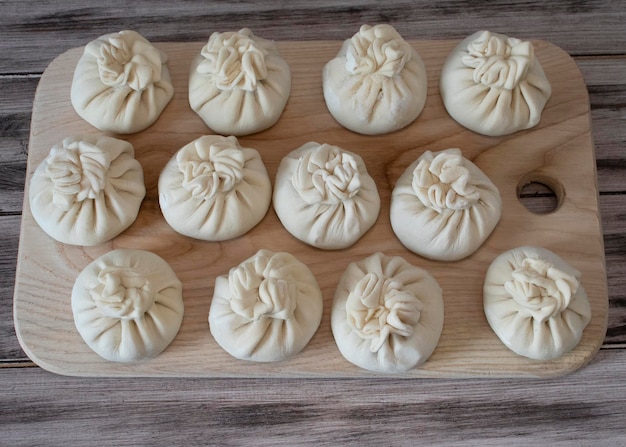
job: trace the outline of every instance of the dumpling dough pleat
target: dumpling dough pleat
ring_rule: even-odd
[[[390,218],[393,231],[405,247],[417,254],[434,260],[454,261],[468,256],[480,247],[493,230],[500,219],[502,204],[498,189],[484,173],[470,161],[463,157],[459,149],[449,149],[438,152],[427,151],[408,167],[397,182],[392,192],[390,211]]]
[[[352,363],[362,368],[375,372],[392,373],[405,372],[425,362],[435,349],[443,329],[444,313],[442,291],[437,282],[428,272],[410,264],[398,256],[389,257],[380,252],[350,264],[342,276],[335,292],[331,316],[331,328],[336,343],[343,356]]]
[[[291,88],[291,74],[289,66],[280,55],[274,42],[255,36],[249,29],[245,28],[237,32],[213,33],[199,55],[192,61],[189,78],[189,102],[191,107],[213,131],[220,134],[241,136],[261,131],[270,127],[277,122],[288,100]]]
[[[471,130],[484,135],[499,136],[530,128],[538,124],[544,107],[551,95],[551,86],[535,54],[532,43],[486,31],[480,31],[463,40],[451,53],[446,60],[442,69],[440,81],[440,92],[447,111],[457,122]]]
[[[123,231],[135,221],[141,204],[146,193],[142,167],[134,157],[134,148],[129,142],[106,136],[86,135],[65,138],[62,142],[52,147],[49,154],[35,170],[29,186],[29,196],[30,208],[34,218],[42,229],[53,238],[61,242],[74,245],[91,246],[108,241]]]
[[[88,44],[76,67],[71,88],[71,102],[77,113],[89,123],[100,130],[124,134],[139,132],[154,123],[173,96],[173,89],[167,64],[167,55],[156,48],[146,39],[134,31],[125,30],[120,32],[104,35]]]
[[[76,280],[72,291],[71,304],[76,328],[87,345],[100,356],[110,361],[123,362],[134,362],[152,358],[162,352],[174,339],[181,325],[184,311],[182,296],[182,284],[166,261],[157,255],[147,251],[131,249],[118,249],[110,252],[95,260],[81,271]]]
[[[323,71],[323,91],[326,104],[330,112],[339,123],[350,130],[363,134],[382,134],[403,128],[416,119],[424,107],[427,95],[427,75],[423,61],[415,49],[399,35],[391,25],[382,24],[374,26],[363,25],[353,37],[345,41],[337,56],[326,64]]]
[[[275,179],[273,204],[276,212],[284,227],[297,238],[315,247],[326,249],[339,249],[351,246],[369,230],[376,221],[380,208],[380,200],[375,182],[369,174],[361,156],[332,145],[309,142],[288,154],[281,162]]]
[[[209,313],[209,323],[211,333],[219,345],[232,356],[244,360],[263,362],[272,362],[284,360],[300,352],[308,343],[316,331],[321,321],[323,304],[322,295],[316,280],[309,268],[290,254],[281,252],[276,253],[263,249],[253,256],[230,270],[228,274],[216,278],[213,298]]]
[[[241,147],[235,136],[228,137],[209,135],[198,138],[186,145],[175,154],[166,165],[159,178],[159,203],[165,219],[177,232],[194,238],[213,241],[223,241],[243,235],[261,221],[269,208],[272,192],[271,184],[265,167],[259,153],[254,149]]]
[[[581,274],[553,252],[539,247],[520,247],[503,253],[492,262],[486,274],[484,284],[484,308],[487,319],[492,329],[504,344],[515,353],[532,359],[546,360],[559,358],[576,347],[580,341],[584,329],[591,319],[590,301],[581,283]]]

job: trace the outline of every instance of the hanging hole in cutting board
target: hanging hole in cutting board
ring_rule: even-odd
[[[565,196],[565,191],[563,185],[555,179],[540,174],[530,173],[523,177],[518,184],[517,191],[517,195],[518,199],[526,209],[535,214],[549,214],[557,211],[562,204]]]

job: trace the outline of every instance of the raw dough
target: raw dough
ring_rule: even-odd
[[[72,290],[71,303],[76,328],[89,347],[99,355],[107,360],[119,362],[133,362],[155,357],[167,347],[175,337],[181,325],[184,311],[181,283],[167,262],[157,255],[147,251],[131,249],[118,249],[105,254],[86,266],[78,276]]]
[[[323,91],[326,104],[330,112],[339,123],[350,130],[363,134],[382,134],[403,128],[415,120],[424,107],[427,95],[427,77],[424,63],[415,49],[399,35],[391,25],[382,24],[374,26],[363,25],[353,37],[345,41],[337,56],[326,64],[323,71]]]
[[[167,56],[136,32],[127,30],[102,36],[88,44],[76,67],[71,88],[71,102],[77,113],[84,119],[99,130],[124,134],[139,132],[154,123],[171,99],[174,91],[167,66]]]
[[[342,355],[350,362],[364,369],[383,373],[405,372],[426,361],[436,347],[443,328],[444,314],[442,291],[437,282],[428,272],[410,264],[398,256],[389,257],[379,252],[358,262],[351,263],[342,276],[335,292],[331,316],[331,325],[333,336]]]
[[[533,45],[529,42],[486,31],[479,31],[462,41],[447,58],[442,69],[440,81],[440,92],[447,111],[457,122],[471,130],[484,135],[499,136],[530,128],[539,123],[543,109],[551,94],[551,87],[540,64],[535,55]]]
[[[135,221],[142,201],[146,193],[142,167],[134,157],[134,149],[130,143],[107,136],[87,135],[65,138],[60,144],[53,145],[49,154],[37,168],[31,179],[28,192],[31,211],[35,220],[44,231],[53,238],[63,243],[87,246],[96,245],[111,239],[123,231]]]
[[[209,323],[211,332],[218,344],[231,355],[239,359],[263,362],[274,362],[283,360],[301,351],[308,343],[316,331],[321,321],[323,305],[322,295],[316,280],[309,268],[290,254],[262,249],[256,254],[230,270],[228,274],[216,278],[213,298],[209,314]]]
[[[498,189],[480,169],[462,155],[460,149],[448,149],[438,152],[427,151],[408,167],[397,182],[392,192],[390,211],[391,224],[394,232],[405,247],[417,254],[434,260],[454,261],[468,256],[480,247],[495,227],[501,216],[502,204]]]
[[[578,344],[591,317],[591,311],[588,297],[581,284],[581,274],[553,252],[539,247],[521,247],[504,252],[494,260],[486,273],[484,285],[484,311],[490,326],[505,345],[517,354],[534,359],[543,360],[556,359],[570,351]]]
[[[380,200],[374,180],[367,172],[365,164],[359,155],[328,144],[309,142],[288,154],[281,162],[276,176],[273,201],[275,211],[285,228],[297,238],[315,247],[326,249],[339,249],[351,246],[376,222],[380,208]]]
[[[213,241],[221,241],[234,238],[244,234],[260,222],[269,208],[272,191],[271,185],[266,169],[258,152],[253,149],[241,147],[234,136],[226,137],[215,135],[207,135],[199,138],[186,145],[175,154],[166,165],[159,178],[159,203],[164,216],[169,224],[179,233],[195,238]]]
[[[189,78],[189,102],[191,107],[213,131],[220,134],[241,136],[261,131],[270,127],[277,122],[287,102],[291,87],[291,75],[289,66],[280,55],[274,42],[257,37],[248,29],[244,28],[237,32],[213,33],[199,55],[192,61]]]

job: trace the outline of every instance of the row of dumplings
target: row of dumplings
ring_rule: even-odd
[[[445,106],[451,117],[464,126],[481,134],[499,136],[534,127],[539,121],[542,111],[551,94],[551,88],[530,42],[487,31],[479,31],[462,41],[448,56],[441,72],[440,91]],[[388,24],[363,25],[353,37],[345,41],[337,55],[325,65],[322,75],[324,100],[331,114],[344,127],[361,134],[383,134],[403,128],[415,120],[423,110],[427,95],[427,75],[424,63],[417,51]],[[241,136],[267,129],[277,122],[288,100],[291,89],[291,68],[281,56],[274,42],[255,36],[248,28],[235,32],[215,32],[192,62],[189,75],[188,99],[191,107],[216,134]],[[167,56],[135,31],[123,31],[101,37],[87,44],[75,70],[71,90],[71,101],[77,113],[96,128],[106,132],[133,133],[145,129],[157,119],[172,97],[174,92],[167,64]]]
[[[379,252],[364,259],[349,264],[336,287],[331,310],[331,330],[340,353],[351,363],[366,370],[385,373],[406,372],[425,362],[437,348],[444,322],[443,290],[429,273],[398,256],[387,256]],[[78,276],[72,291],[71,303],[75,324],[82,338],[93,351],[107,360],[121,362],[136,362],[157,356],[173,341],[181,326],[184,311],[182,285],[169,265],[156,254],[143,250],[119,249],[105,254],[88,265]],[[320,325],[323,307],[322,293],[311,270],[291,254],[263,249],[216,279],[208,316],[210,332],[220,347],[236,359],[260,362],[279,362],[294,356],[306,347]],[[515,353],[534,359],[555,359],[572,350],[579,342],[590,317],[590,307],[587,295],[580,284],[580,273],[552,252],[538,247],[520,247],[504,253],[494,260],[487,272],[484,283],[484,311],[490,325],[502,342]]]
[[[348,360],[368,370],[393,372],[406,371],[424,361],[436,347],[443,323],[443,299],[440,287],[429,274],[399,258],[377,254],[349,266],[337,287],[331,320],[338,348]],[[171,342],[179,330],[183,313],[182,286],[167,263],[154,254],[137,250],[113,251],[92,263],[79,275],[71,296],[76,327],[90,347],[109,360],[133,361],[157,355]],[[322,295],[310,270],[291,255],[264,250],[216,280],[209,321],[212,334],[220,346],[237,358],[261,361],[280,361],[304,348],[321,323]],[[110,137],[89,135],[84,140],[68,138],[54,148],[34,173],[28,192],[34,219],[53,237],[112,237],[132,222],[145,193],[141,167],[132,155],[132,145]],[[514,351],[532,358],[555,358],[576,346],[590,317],[589,302],[579,280],[580,274],[551,252],[537,248],[522,248],[497,258],[487,274],[484,292],[486,317],[498,336]],[[437,259],[462,258],[480,246],[500,217],[499,194],[483,173],[453,149],[434,154],[427,151],[407,169],[392,192],[391,222],[399,239],[415,252]],[[205,224],[213,238],[224,228],[229,238],[258,223],[250,207],[261,206],[257,219],[264,217],[270,202],[270,182],[257,150],[240,148],[235,137],[210,136],[201,137],[181,149],[167,164],[159,179],[160,203],[164,214],[177,231],[202,231]],[[377,219],[379,203],[376,187],[359,156],[326,144],[308,143],[285,157],[278,170],[276,186],[284,176],[285,200],[275,187],[273,202],[279,216],[301,216],[293,221],[308,229],[303,236],[285,224],[292,233],[313,245],[334,235],[334,243],[351,244]],[[373,201],[377,206],[364,227],[360,215]],[[330,229],[343,227],[358,230],[346,238]],[[319,220],[324,225],[320,231],[311,231]],[[410,245],[421,237],[425,240],[414,249]],[[204,217],[197,224],[193,217],[197,211]],[[406,239],[397,227],[406,224]],[[363,185],[370,185],[363,197],[359,195]],[[124,213],[130,199],[132,210]],[[246,159],[255,163],[246,169]],[[245,189],[236,192],[243,181]]]
[[[320,249],[340,249],[350,247],[374,225],[380,212],[380,199],[376,184],[359,155],[336,146],[309,142],[287,154],[280,163],[273,187],[258,150],[241,147],[235,136],[205,135],[194,140],[178,150],[161,171],[158,183],[160,209],[168,224],[180,234],[201,240],[222,241],[240,237],[258,224],[265,216],[271,203],[284,227],[299,240]],[[125,141],[102,135],[87,135],[82,137],[68,137],[54,147],[32,175],[29,190],[29,202],[34,219],[49,236],[63,243],[86,246],[100,244],[118,235],[135,221],[146,192],[141,164],[134,158],[133,146]],[[413,252],[432,259],[451,261],[469,256],[485,241],[500,220],[502,204],[498,189],[478,167],[462,156],[460,149],[449,149],[434,153],[427,150],[405,170],[392,191],[390,217],[392,229],[402,243]]]

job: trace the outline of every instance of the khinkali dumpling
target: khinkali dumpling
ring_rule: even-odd
[[[59,144],[53,146],[48,155],[36,169],[31,179],[28,193],[31,211],[35,220],[44,231],[53,238],[63,243],[87,246],[95,245],[109,240],[118,235],[135,221],[142,201],[146,193],[142,168],[139,162],[135,159],[133,146],[128,142],[110,137],[94,135],[86,135],[77,137],[67,137]]]
[[[287,102],[291,87],[291,75],[289,66],[280,55],[274,42],[257,37],[248,29],[244,28],[237,32],[213,33],[199,55],[192,61],[189,78],[189,102],[191,107],[214,132],[226,135],[246,135],[269,128],[277,122]]]
[[[234,136],[226,137],[215,135],[208,135],[199,138],[186,145],[175,154],[166,165],[159,178],[159,203],[163,214],[168,223],[179,233],[195,238],[213,241],[221,241],[237,237],[245,233],[262,220],[268,210],[271,199],[271,185],[266,169],[258,152],[253,149],[241,147]]]
[[[373,26],[365,25],[350,39],[346,40],[336,57],[327,63],[323,70],[323,91],[326,104],[330,112],[339,123],[350,130],[363,134],[382,134],[403,128],[416,119],[424,107],[427,95],[427,76],[424,64],[416,50],[398,34],[392,26],[384,24]]]
[[[543,360],[556,359],[570,351],[579,343],[584,329],[591,319],[591,311],[588,297],[580,282],[581,274],[553,252],[540,247],[520,247],[503,253],[494,260],[486,273],[484,285],[484,309],[488,322],[495,333],[506,346],[517,354],[534,359]]]
[[[290,254],[262,249],[253,256],[230,270],[228,274],[216,277],[213,299],[210,307],[209,316],[210,331],[219,345],[231,355],[239,359],[266,362],[281,361],[301,351],[308,343],[316,331],[321,321],[323,305],[322,294],[314,276],[308,267]]]
[[[390,211],[390,218],[393,231],[405,247],[417,254],[435,260],[452,261],[464,258],[479,248],[493,230],[500,219],[502,204],[498,189],[482,171],[470,161],[463,157],[459,149],[449,149],[438,152],[427,151],[408,167],[397,182],[392,192]]]
[[[487,31],[480,31],[465,39],[454,49],[445,62],[441,73],[440,90],[444,104],[449,114],[462,125],[478,133],[491,136],[499,136],[530,128],[539,123],[543,109],[551,94],[551,87],[541,66],[535,55],[533,46],[530,42]]]
[[[352,363],[362,368],[377,372],[405,372],[426,361],[435,349],[443,329],[444,313],[442,291],[437,282],[428,272],[412,265],[399,256],[390,257],[379,252],[360,261],[350,264],[342,276],[335,292],[331,316],[331,328],[336,343],[343,356]]]
[[[326,249],[339,249],[351,246],[375,223],[380,209],[380,200],[375,182],[367,172],[365,164],[359,155],[328,144],[309,142],[290,153],[282,159],[276,175],[273,200],[275,210],[284,227],[297,238],[315,247]]]
[[[138,132],[154,123],[173,96],[173,88],[167,66],[167,56],[136,32],[127,30],[102,36],[88,44],[76,67],[71,88],[71,101],[74,108],[79,115],[93,126],[101,130],[124,134]]]
[[[83,269],[77,278],[72,291],[71,304],[76,328],[88,346],[99,355],[108,360],[120,362],[133,362],[155,357],[170,344],[178,332],[182,322],[184,310],[181,283],[167,262],[157,255],[147,251],[131,249],[116,249],[98,258]]]

